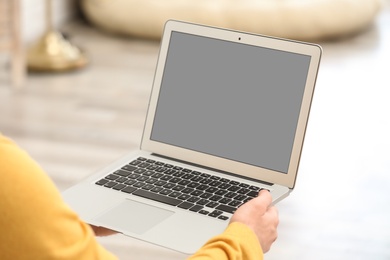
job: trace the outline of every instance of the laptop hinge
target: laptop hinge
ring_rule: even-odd
[[[185,161],[158,154],[154,153],[152,153],[152,155],[158,157],[186,164],[194,166],[200,168],[217,172],[228,175],[241,178],[259,183],[270,186],[272,186],[275,184],[267,182],[244,176],[243,176],[233,173],[212,168]]]

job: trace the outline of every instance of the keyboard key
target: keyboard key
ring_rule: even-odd
[[[104,183],[104,187],[112,188],[113,187],[116,185],[117,185],[117,183],[112,181],[110,182],[109,182],[105,184]]]
[[[128,177],[128,178],[135,179],[139,178],[141,175],[136,173],[134,173],[129,176]]]
[[[190,187],[188,188],[195,188],[199,186],[200,184],[196,182],[192,182],[186,186]]]
[[[146,168],[150,166],[150,164],[148,163],[142,163],[137,166],[141,168]]]
[[[197,187],[195,188],[198,190],[205,190],[210,186],[203,184],[202,184]]]
[[[163,186],[163,187],[167,189],[171,189],[177,185],[173,183],[168,183]]]
[[[226,190],[220,189],[214,193],[217,195],[218,195],[222,196],[227,193],[229,192]]]
[[[213,196],[208,199],[212,201],[217,201],[221,199],[223,197],[216,195]]]
[[[214,193],[219,190],[217,189],[219,188],[213,187],[209,187],[209,188],[205,190],[205,192]]]
[[[173,178],[173,177],[169,175],[165,175],[161,177],[160,180],[167,181],[168,181]]]
[[[227,216],[222,215],[218,217],[218,219],[225,220],[229,219],[228,218]]]
[[[194,177],[195,176],[189,173],[188,173],[184,175],[183,174],[182,179],[188,180]]]
[[[219,210],[215,210],[208,215],[208,216],[213,217],[217,217],[223,213],[224,212]]]
[[[197,212],[204,215],[210,214],[209,213],[209,211],[204,210],[200,210],[200,211]]]
[[[229,198],[233,198],[238,195],[236,194],[238,193],[233,192],[228,192],[225,196],[225,197]]]
[[[245,195],[236,195],[238,196],[234,197],[235,200],[242,201],[246,199],[248,197]]]
[[[188,201],[193,203],[197,202],[200,198],[195,196],[193,196],[186,201]]]
[[[122,183],[128,181],[128,179],[124,177],[119,177],[121,178],[116,179],[116,182]]]
[[[178,177],[175,177],[171,179],[168,181],[172,183],[177,183],[181,181],[182,179]]]
[[[137,178],[137,181],[143,181],[143,182],[148,180],[150,178],[147,176],[139,176],[141,177]]]
[[[138,182],[134,184],[133,183],[133,187],[140,188],[144,186],[145,185],[147,185],[143,182]]]
[[[156,178],[160,178],[164,175],[161,173],[156,173],[154,174],[150,177]]]
[[[248,193],[247,192],[247,196],[252,197],[253,197],[253,198],[258,196],[258,191],[253,190],[251,191]]]
[[[132,173],[130,171],[120,170],[119,170],[115,172],[114,173],[121,176],[126,177]]]
[[[210,202],[207,204],[206,205],[207,207],[214,208],[219,205],[219,203],[211,201],[212,202]]]
[[[185,187],[180,185],[177,185],[171,189],[175,191],[180,191],[184,189]]]
[[[239,184],[239,186],[243,188],[248,188],[250,185],[243,183]]]
[[[158,180],[160,181],[155,182],[154,185],[158,186],[162,186],[166,184],[168,182],[164,181]]]
[[[219,202],[219,203],[223,204],[227,204],[231,202],[233,200],[228,198],[223,198],[217,202]]]
[[[176,198],[179,198],[177,199],[185,200],[189,199],[191,196],[192,195],[186,194],[182,194]]]
[[[147,191],[143,190],[138,190],[133,193],[133,195],[134,195],[150,199],[167,204],[174,206],[175,206],[179,205],[182,201],[175,198],[173,198],[165,196]]]
[[[172,192],[167,196],[172,197],[174,197],[175,198],[181,195],[181,194],[182,193],[178,192],[174,191],[176,192]]]
[[[236,211],[236,208],[234,207],[229,206],[221,204],[222,205],[217,206],[216,209],[219,210],[229,213],[233,213],[232,214]]]
[[[237,207],[242,204],[242,202],[235,200],[234,200],[227,205],[229,205],[235,207]]]
[[[189,209],[194,206],[194,204],[187,202],[183,202],[177,206],[180,208],[187,209]]]
[[[159,161],[155,162],[156,165],[163,166],[165,164],[162,162],[157,162]]]
[[[98,181],[94,184],[100,185],[103,185],[109,182],[107,179],[102,179]]]
[[[226,190],[231,187],[231,185],[226,183],[222,183],[222,184],[218,186],[218,188]]]
[[[180,177],[184,175],[185,173],[181,171],[176,171],[176,172],[172,174],[172,175],[176,177]]]
[[[138,168],[138,169],[133,172],[135,173],[141,173],[146,172],[146,169]]]
[[[131,193],[135,191],[136,190],[138,189],[130,186],[128,186],[120,191],[123,191],[121,192]]]
[[[134,160],[136,161],[133,161],[129,164],[132,165],[134,166],[139,164],[143,162],[139,160]]]
[[[141,174],[144,176],[150,176],[154,174],[156,172],[152,171],[149,170]]]
[[[153,171],[155,170],[160,166],[156,165],[152,165],[148,167],[147,168],[147,169]]]
[[[248,193],[250,190],[245,188],[243,188],[239,190],[238,189],[237,193],[244,194]]]
[[[146,185],[142,187],[142,189],[146,190],[150,190],[155,187],[153,186],[155,185],[147,184],[146,184]]]
[[[150,190],[151,191],[157,193],[158,193],[164,189],[161,187],[155,187]]]
[[[186,188],[184,189],[180,192],[188,194],[194,191],[194,189],[190,188]]]
[[[198,212],[198,211],[203,209],[203,206],[199,205],[194,205],[194,206],[189,209],[189,210],[194,212]]]
[[[192,192],[191,195],[196,196],[201,196],[199,195],[203,194],[203,192],[199,190],[196,190]]]
[[[160,167],[156,169],[156,171],[161,173],[166,171],[168,169],[164,167]]]
[[[167,195],[171,193],[172,191],[169,189],[163,189],[160,193],[160,194],[165,195]]]
[[[203,180],[203,178],[198,176],[196,176],[192,178],[191,177],[191,181],[195,182],[199,182],[199,181]]]
[[[209,186],[216,187],[220,185],[222,183],[218,181],[213,181],[209,183]]]
[[[113,189],[118,190],[120,190],[128,186],[123,184],[122,184],[118,184],[114,186]]]
[[[105,178],[109,180],[115,180],[119,178],[119,176],[117,175],[111,174],[105,177]]]
[[[240,187],[236,186],[230,186],[232,187],[228,188],[228,191],[233,191],[234,192],[241,189]]]
[[[192,182],[188,180],[183,179],[185,180],[181,180],[181,181],[177,183],[180,185],[186,186],[187,185]]]
[[[201,199],[197,201],[196,204],[203,205],[205,205],[209,203],[210,201],[206,199]]]
[[[202,180],[198,183],[204,184],[208,184],[212,182],[212,180],[210,179],[206,179],[206,178]]]
[[[138,181],[134,180],[129,180],[124,183],[124,184],[128,185],[132,185],[136,183]]]
[[[146,179],[146,183],[151,184],[153,184],[158,181],[158,179],[150,178],[147,180]]]
[[[213,194],[205,192],[206,193],[201,194],[200,197],[206,199],[211,197],[212,195],[213,197]]]
[[[166,170],[164,173],[170,175],[172,175],[176,173],[178,171],[171,169]]]

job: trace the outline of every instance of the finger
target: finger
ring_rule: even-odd
[[[258,192],[258,197],[256,198],[260,198],[262,201],[262,202],[266,207],[267,209],[272,203],[272,197],[269,191],[267,190],[260,190],[259,194]]]

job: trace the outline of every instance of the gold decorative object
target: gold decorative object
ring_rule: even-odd
[[[77,47],[72,44],[66,39],[64,38],[62,34],[53,29],[52,20],[52,0],[46,0],[46,22],[47,28],[45,33],[33,47],[27,51],[27,59],[28,69],[34,71],[67,71],[77,69],[85,66],[88,62],[86,55]]]

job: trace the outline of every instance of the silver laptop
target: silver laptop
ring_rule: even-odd
[[[300,157],[322,49],[318,45],[169,20],[165,26],[140,149],[130,153],[63,193],[64,198],[77,213],[88,223],[109,228],[138,239],[188,254],[192,254],[210,238],[222,232],[227,226],[232,215],[239,206],[255,197],[261,189],[270,190],[275,204],[290,194],[295,185]]]

